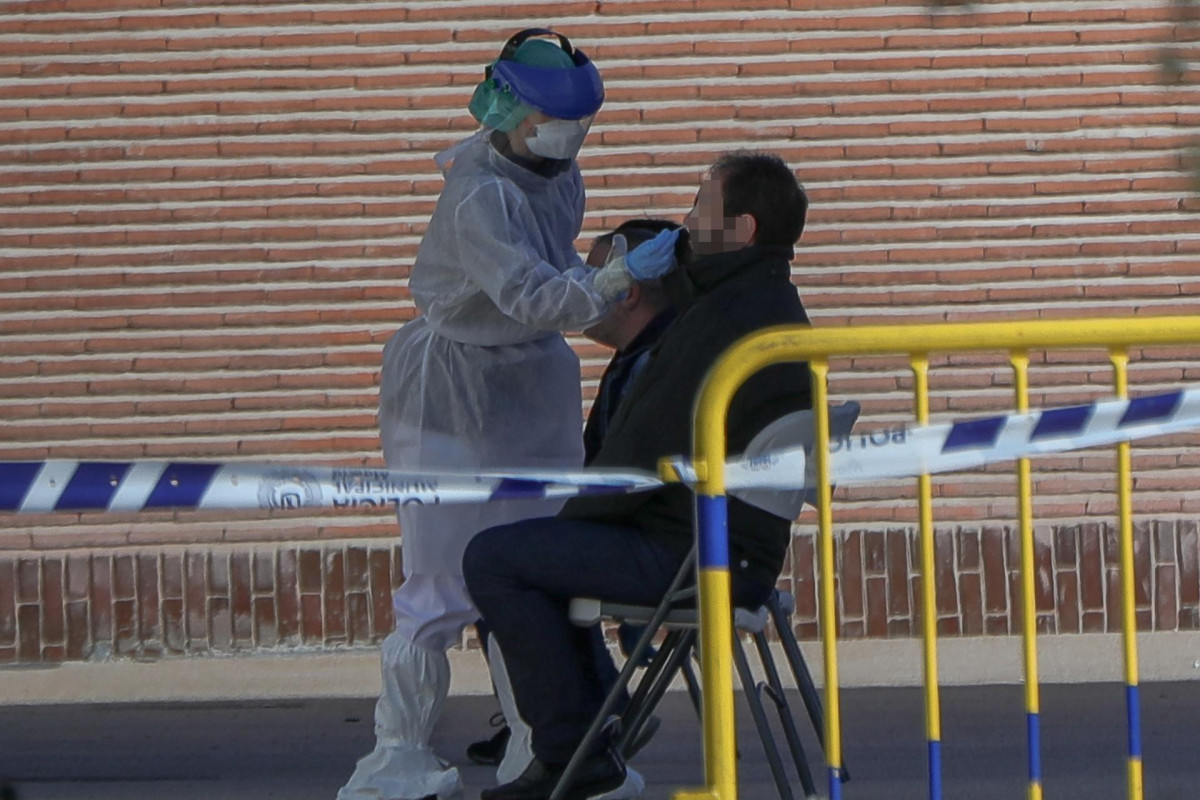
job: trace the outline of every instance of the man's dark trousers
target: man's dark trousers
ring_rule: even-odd
[[[474,537],[464,555],[464,576],[471,596],[500,644],[520,715],[532,728],[532,749],[542,764],[559,765],[568,761],[601,706],[605,691],[596,662],[599,627],[581,628],[569,622],[569,600],[585,596],[609,602],[654,606],[663,598],[685,557],[652,540],[636,527],[570,519],[538,518],[491,528]],[[758,607],[773,588],[733,579],[733,597],[735,604]]]

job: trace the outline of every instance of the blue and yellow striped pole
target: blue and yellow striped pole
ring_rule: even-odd
[[[937,649],[937,623],[935,555],[932,513],[932,483],[928,473],[918,476],[918,493],[921,571],[922,628],[924,664],[925,708],[929,784],[928,789],[930,800],[941,800],[942,793],[940,703]],[[928,357],[923,354],[914,354],[909,358],[913,374],[916,421],[918,425],[927,425],[929,421],[928,382]]]
[[[1037,649],[1034,550],[1032,503],[1032,485],[1029,458],[1020,458],[1017,463],[1018,512],[1019,520],[1022,624],[1028,772],[1027,800],[1042,800],[1042,783],[1040,745],[1040,704]],[[1024,413],[1029,411],[1028,371],[1029,359],[1026,352],[1012,352],[1009,358],[1014,370],[1015,403],[1018,412]]]
[[[1117,446],[1118,498],[1122,619],[1126,692],[1128,748],[1127,767],[1127,795],[1130,800],[1140,800],[1143,796],[1143,769],[1142,760],[1137,632],[1132,521],[1132,485],[1130,444],[1122,441]],[[1120,398],[1128,398],[1128,382],[1127,378],[1128,354],[1124,348],[1113,348],[1110,352],[1110,360],[1113,366],[1115,395]]]
[[[732,615],[728,533],[727,499],[725,493],[725,417],[734,393],[747,377],[770,362],[767,356],[711,371],[694,407],[693,464],[696,474],[697,568],[698,572],[703,740],[706,788],[698,790],[682,790],[675,793],[676,800],[737,800],[736,731],[732,673]]]

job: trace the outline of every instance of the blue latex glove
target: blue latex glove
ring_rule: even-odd
[[[679,229],[662,230],[652,239],[643,243],[625,255],[625,264],[630,276],[639,281],[661,277],[672,270],[676,264],[674,255],[675,245],[679,235]]]

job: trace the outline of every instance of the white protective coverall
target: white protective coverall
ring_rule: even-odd
[[[492,131],[484,129],[437,156],[446,181],[413,267],[409,286],[422,316],[404,325],[385,346],[379,412],[384,457],[389,468],[400,470],[484,470],[505,467],[576,469],[582,465],[580,369],[578,359],[559,331],[584,328],[604,314],[607,304],[591,287],[596,271],[586,266],[573,248],[585,211],[582,179],[575,162],[548,178],[502,156],[491,144]],[[461,786],[457,770],[438,761],[428,743],[450,682],[446,650],[460,640],[462,629],[478,618],[461,575],[462,552],[473,535],[493,525],[556,513],[562,501],[522,500],[496,503],[402,508],[400,512],[404,582],[394,595],[396,627],[382,647],[383,689],[375,714],[376,745],[338,795],[339,799],[451,797]],[[497,675],[496,685],[513,737],[497,778],[503,783],[518,776],[529,762],[528,729],[517,720],[507,681]]]

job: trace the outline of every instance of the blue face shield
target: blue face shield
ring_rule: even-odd
[[[495,63],[491,77],[499,91],[508,91],[523,103],[556,119],[577,120],[594,115],[603,103],[604,89],[598,70],[581,51],[575,50],[572,56],[575,68],[549,68],[526,65],[510,60],[500,60]]]

